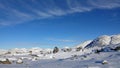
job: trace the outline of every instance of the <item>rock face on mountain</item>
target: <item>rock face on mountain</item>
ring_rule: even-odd
[[[109,45],[113,45],[120,44],[120,35],[114,35],[110,36],[106,35],[102,35],[104,36],[101,36],[92,41],[92,42],[85,47],[86,48],[88,48],[96,46],[101,47]]]
[[[111,43],[109,44],[120,44],[120,34],[118,35],[113,35],[111,38]]]

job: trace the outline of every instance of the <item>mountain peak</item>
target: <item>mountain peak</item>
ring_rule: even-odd
[[[96,46],[101,47],[106,46],[112,44],[112,45],[119,44],[120,42],[120,34],[116,35],[111,35],[113,36],[104,35],[100,36],[95,39],[89,44],[85,47],[87,48]]]

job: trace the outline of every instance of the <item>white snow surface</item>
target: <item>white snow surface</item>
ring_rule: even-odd
[[[74,47],[83,47],[81,48],[87,47],[85,46],[89,44],[93,41],[91,40],[87,40],[89,41],[86,41]]]
[[[92,41],[93,40],[87,41],[86,41],[74,47],[66,47],[63,49],[72,49],[69,51],[65,51],[59,48],[59,50],[58,52],[54,54],[53,51],[53,49],[44,49],[37,47],[29,49],[24,48],[20,49],[18,48],[7,50],[5,50],[1,49],[0,52],[0,68],[120,68],[120,51],[114,51],[109,48],[114,48],[120,46],[120,35],[114,35],[110,36],[104,35],[97,38]],[[6,61],[7,58],[9,60],[13,63],[11,64],[2,64],[1,62]],[[103,49],[103,51],[99,53],[95,53],[96,48],[97,49]],[[82,47],[83,48],[79,51],[76,51],[77,46],[78,47]],[[16,64],[16,62],[20,62],[18,63],[24,62],[21,64]],[[102,64],[103,62],[107,62],[107,64]],[[32,53],[29,52],[31,51]]]
[[[24,61],[22,59],[18,59],[17,62],[18,63],[22,63]]]

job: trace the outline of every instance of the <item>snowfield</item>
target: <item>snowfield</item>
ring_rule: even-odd
[[[48,49],[34,48],[28,49],[24,48],[20,49],[16,48],[15,49],[5,50],[1,49],[0,52],[0,68],[120,68],[120,35],[114,35],[110,36],[104,35],[97,38],[92,41],[92,40],[84,42],[74,47],[66,47],[61,49],[57,47],[56,47],[53,49]]]

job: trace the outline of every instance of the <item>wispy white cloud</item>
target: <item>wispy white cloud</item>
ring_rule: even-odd
[[[73,40],[65,39],[61,39],[50,38],[46,40],[57,42],[59,42],[70,43],[73,42],[71,43],[77,42],[77,40]]]
[[[76,42],[76,40],[59,40],[57,41],[64,42]]]
[[[13,9],[11,10],[13,14],[17,14],[13,16],[15,16],[19,18],[33,18],[31,17],[32,15],[25,13],[19,11],[15,9]]]
[[[76,12],[81,12],[90,11],[92,9],[91,6],[87,6],[88,4],[80,2],[79,0],[67,0],[67,3],[69,7],[71,12],[73,13]],[[86,1],[87,3],[87,0]],[[85,5],[84,6],[84,4],[85,4]]]
[[[9,25],[9,23],[4,21],[5,22],[0,21],[0,25],[7,26]]]
[[[90,4],[94,6],[94,8],[109,9],[120,7],[120,0],[89,0]]]
[[[48,13],[55,16],[61,16],[66,14],[66,12],[60,9],[55,9],[51,10],[48,10]]]
[[[79,13],[88,11],[92,11],[94,9],[106,9],[119,8],[120,6],[120,0],[67,0],[63,1],[65,2],[64,4],[62,3],[64,6],[62,6],[58,3],[56,2],[58,1],[50,0],[45,0],[47,1],[39,0],[13,0],[15,1],[11,0],[10,1],[6,0],[2,1],[4,0],[0,1],[0,25],[10,25],[24,23],[24,22],[29,21],[36,19],[40,19],[52,17],[59,16],[63,16],[65,15],[74,13],[79,12]]]

